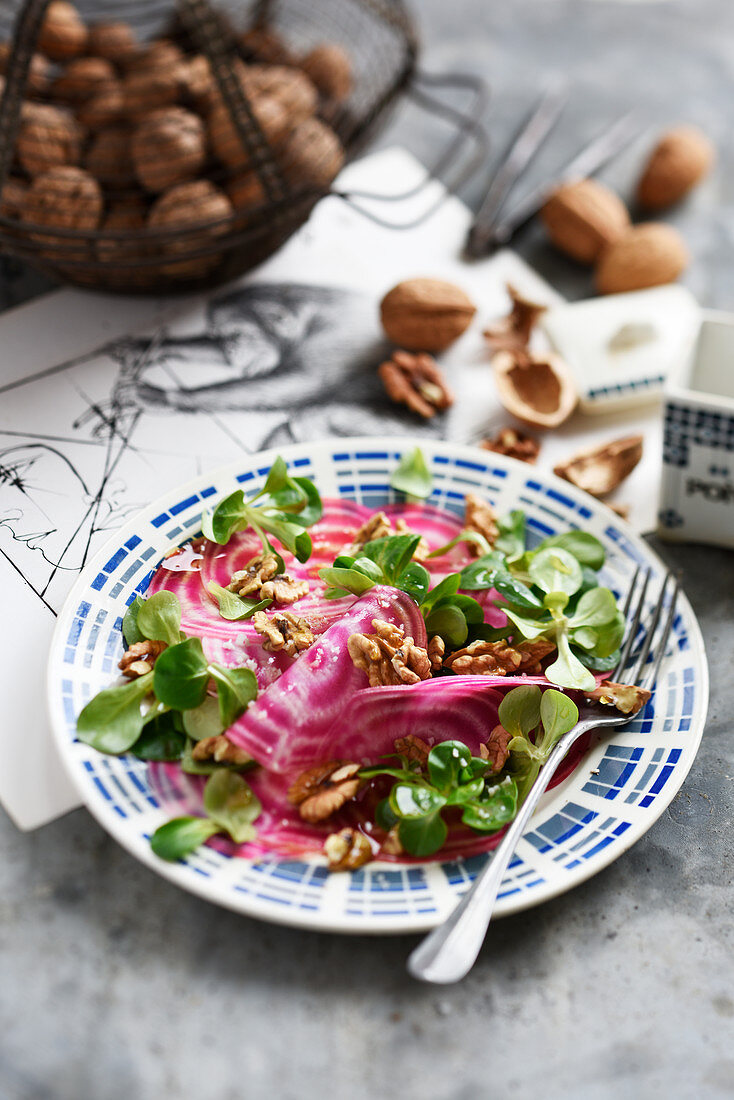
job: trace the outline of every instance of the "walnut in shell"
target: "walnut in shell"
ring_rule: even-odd
[[[51,66],[46,58],[40,53],[34,53],[31,57],[26,85],[25,94],[32,97],[45,95],[49,86]],[[13,46],[8,42],[0,43],[0,74],[5,75],[7,70]]]
[[[215,82],[208,59],[202,55],[198,55],[183,61],[179,67],[180,84],[182,99],[191,104],[199,113],[207,114],[214,101],[215,91]]]
[[[676,280],[687,266],[690,258],[687,249],[679,234],[672,226],[662,223],[649,222],[631,227],[622,237],[603,251],[595,271],[596,288],[603,294],[625,292],[669,283]]]
[[[255,172],[246,172],[233,178],[227,182],[226,189],[227,194],[235,210],[240,211],[260,204],[266,199],[261,182]]]
[[[217,100],[209,116],[209,135],[212,148],[218,159],[227,166],[234,169],[244,169],[249,165],[250,157],[247,149],[241,139],[227,105],[222,100]],[[290,130],[290,123],[288,113],[279,101],[271,97],[261,96],[251,101],[251,108],[267,140],[272,147],[280,145]],[[248,125],[243,119],[243,126]]]
[[[103,197],[98,183],[89,173],[79,168],[67,166],[53,168],[35,178],[28,191],[20,211],[22,219],[34,226],[42,226],[50,229],[73,230],[88,232],[98,229],[103,209]],[[85,247],[72,240],[33,232],[30,237],[44,246],[43,255],[56,261],[83,258]]]
[[[715,159],[715,151],[710,141],[698,128],[691,126],[679,126],[663,134],[650,155],[637,188],[637,198],[640,204],[650,210],[661,210],[679,202],[708,174]]]
[[[116,73],[112,64],[103,58],[95,57],[83,57],[71,61],[51,85],[51,93],[56,99],[73,105],[83,102],[104,89],[116,81]]]
[[[239,44],[244,54],[248,57],[258,61],[273,65],[290,65],[295,64],[294,56],[280,36],[273,29],[263,26],[250,28],[239,37]]]
[[[82,132],[74,117],[65,109],[43,104],[27,104],[22,114],[16,147],[19,161],[25,171],[31,176],[36,176],[58,166],[79,164],[82,144]]]
[[[181,231],[171,240],[166,239],[159,242],[158,247],[162,254],[168,256],[206,248],[212,240],[228,232],[233,212],[232,204],[224,193],[207,180],[198,180],[176,185],[159,197],[151,209],[147,223],[150,230],[177,229]],[[206,275],[221,262],[221,253],[215,253],[161,265],[161,273],[183,279],[196,279]]]
[[[353,76],[351,60],[347,52],[340,46],[334,43],[323,43],[310,51],[301,61],[301,68],[312,81],[318,90],[324,97],[337,101],[346,99],[351,93],[353,86]]]
[[[385,295],[380,306],[382,326],[387,336],[399,346],[411,350],[438,352],[444,350],[466,330],[476,312],[476,306],[462,289],[451,283],[431,278],[414,278],[400,283]]]
[[[604,185],[593,179],[586,179],[563,184],[550,195],[542,208],[541,217],[551,241],[559,249],[580,262],[593,264],[604,248],[620,238],[628,228],[630,223],[628,211],[617,195]]]
[[[301,122],[288,136],[279,155],[279,160],[286,176],[296,185],[312,187],[326,189],[341,169],[344,161],[344,150],[334,131],[325,123],[314,117],[309,117]]]
[[[14,177],[8,177],[0,195],[0,216],[13,219],[18,218],[26,198],[28,190],[28,186],[25,181]]]
[[[46,10],[37,41],[37,46],[41,53],[54,60],[63,61],[80,56],[86,49],[88,38],[88,30],[75,6],[65,0],[51,0]]]
[[[115,79],[108,84],[100,91],[78,106],[76,113],[78,121],[84,126],[92,130],[96,130],[116,123],[124,119],[125,111],[125,99],[120,81]]]
[[[643,438],[640,434],[615,440],[602,446],[578,453],[569,460],[554,467],[554,473],[594,496],[600,498],[610,494],[631,472],[642,458]]]
[[[252,98],[267,96],[276,99],[287,112],[291,127],[314,113],[318,105],[318,92],[312,80],[303,72],[292,67],[257,64],[241,70],[242,89]]]
[[[125,235],[132,233],[138,234],[146,228],[147,212],[145,203],[139,198],[129,198],[112,204],[100,227],[100,233],[110,233],[109,237],[100,237],[96,243],[96,252],[100,259],[111,262],[124,258],[133,260],[139,257],[144,250],[144,242],[138,237],[131,239]]]
[[[131,148],[134,167],[139,180],[146,189],[153,192],[163,191],[196,175],[206,160],[206,143],[204,127],[200,117],[179,106],[154,110],[134,131]]]
[[[122,83],[122,91],[125,114],[132,120],[145,120],[151,111],[175,104],[179,98],[181,87],[181,72],[178,65],[159,69],[145,69],[128,73]]]
[[[180,48],[173,42],[168,39],[159,39],[152,42],[144,49],[138,52],[136,56],[127,65],[127,72],[137,72],[157,70],[161,71],[175,68],[185,60],[185,56]]]
[[[125,67],[140,54],[140,45],[131,24],[123,22],[99,23],[90,27],[87,48],[91,55],[103,58],[121,67]]]
[[[131,131],[125,126],[115,126],[100,130],[94,137],[87,151],[84,164],[87,170],[103,184],[119,189],[131,187],[137,180],[132,160],[131,143]]]
[[[491,365],[500,400],[506,409],[517,418],[538,428],[555,428],[568,419],[577,404],[578,396],[574,380],[569,368],[559,356],[554,354],[516,353],[504,351],[494,355]]]

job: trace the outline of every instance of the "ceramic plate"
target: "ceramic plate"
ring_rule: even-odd
[[[488,856],[408,866],[374,862],[354,873],[329,874],[320,859],[255,861],[227,857],[205,846],[179,864],[167,864],[151,854],[149,835],[166,818],[148,781],[146,764],[131,757],[108,757],[75,740],[75,717],[88,699],[114,679],[121,650],[121,616],[136,593],[145,593],[150,576],[168,550],[199,532],[201,511],[238,486],[257,491],[278,452],[296,473],[313,479],[323,496],[351,498],[374,508],[393,499],[388,480],[399,458],[417,442],[373,437],[294,446],[249,457],[171,491],[126,524],[78,580],[60,616],[51,647],[48,688],[51,722],[63,760],[84,802],[100,823],[137,858],[171,881],[211,901],[262,919],[322,930],[363,933],[409,932],[431,928],[446,916]],[[651,701],[628,726],[590,748],[572,775],[545,795],[522,840],[500,890],[497,914],[515,913],[568,890],[606,867],[646,832],[679,790],[692,764],[703,731],[708,695],[707,664],[698,625],[686,599],[681,597],[665,664]],[[519,462],[456,444],[419,442],[434,475],[433,504],[463,515],[463,496],[468,490],[484,495],[501,514],[517,507],[525,510],[532,539],[576,528],[592,531],[608,551],[601,579],[618,593],[626,590],[637,564],[652,568],[651,601],[665,570],[658,557],[607,508],[558,479]]]

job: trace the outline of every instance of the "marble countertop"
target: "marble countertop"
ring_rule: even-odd
[[[734,794],[733,686],[734,556],[725,550],[652,543],[667,563],[684,572],[684,584],[701,624],[711,666],[711,707],[700,753],[681,792],[643,839],[602,874],[563,897],[494,925],[476,967],[463,984],[438,990],[411,982],[403,967],[414,938],[341,938],[268,926],[219,909],[176,889],[134,861],[82,809],[36,832],[22,835],[0,812],[0,1095],[12,1100],[175,1100],[180,1098],[309,1100],[327,1091],[356,1098],[399,1095],[428,1099],[543,1095],[568,1100],[725,1097],[734,1095],[734,967],[731,829]],[[700,123],[721,150],[718,172],[672,218],[688,239],[694,259],[685,281],[705,306],[731,306],[734,279],[731,263],[734,140],[729,119],[734,89],[734,7],[726,0],[693,0],[635,4],[596,0],[420,1],[426,69],[465,69],[488,76],[494,93],[488,119],[497,151],[544,81],[559,72],[570,77],[575,93],[541,170],[564,162],[596,127],[636,103],[652,126],[685,120]],[[589,277],[550,249],[533,227],[516,243],[520,252],[571,299],[588,295]],[[438,142],[435,125],[409,106],[399,111],[381,143],[403,142],[425,160]],[[0,264],[0,305],[6,307],[45,288],[43,281],[4,259]],[[603,176],[628,193],[644,146],[637,146]],[[487,169],[463,195],[474,206],[486,188]]]

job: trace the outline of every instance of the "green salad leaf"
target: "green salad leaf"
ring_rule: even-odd
[[[430,496],[433,486],[433,478],[420,448],[415,448],[412,452],[406,453],[402,458],[390,479],[390,484],[392,488],[405,494],[409,499],[422,500]]]

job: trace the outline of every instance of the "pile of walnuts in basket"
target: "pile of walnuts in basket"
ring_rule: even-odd
[[[222,260],[211,241],[247,227],[253,211],[267,199],[204,55],[187,53],[172,39],[140,43],[127,23],[85,24],[74,5],[63,0],[51,0],[41,28],[22,106],[13,169],[0,197],[0,215],[28,224],[27,236],[42,257],[59,265],[68,259],[133,265],[145,247],[164,262],[140,268],[139,280],[164,275],[186,280],[203,277]],[[253,29],[239,36],[240,56],[233,62],[236,75],[285,178],[296,186],[325,189],[343,165],[344,153],[335,131],[325,121],[351,93],[353,80],[350,58],[337,44],[325,43],[297,58],[270,29]],[[7,70],[12,47],[0,43],[0,74]],[[66,231],[100,234],[87,242]]]

